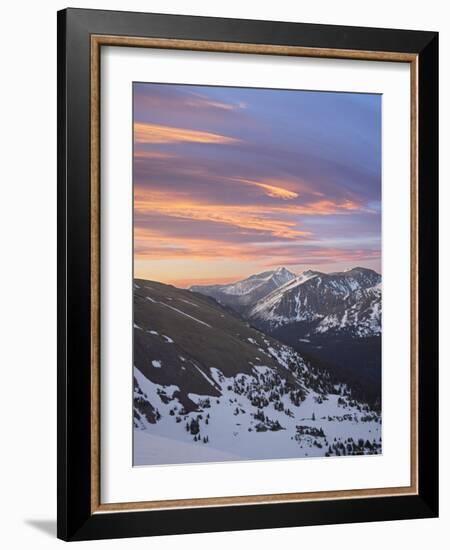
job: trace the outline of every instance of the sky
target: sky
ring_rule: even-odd
[[[361,266],[381,271],[381,95],[365,94],[141,83],[133,83],[134,133],[133,183],[134,187],[134,271],[136,277],[187,287],[193,284],[227,283],[282,266],[296,273],[309,269],[330,272]]]

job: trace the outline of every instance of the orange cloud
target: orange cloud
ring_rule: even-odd
[[[183,258],[190,261],[195,260],[210,261],[218,258],[249,259],[255,256],[256,250],[253,246],[244,247],[238,243],[230,243],[208,237],[195,239],[185,238],[178,238],[174,239],[165,235],[157,230],[136,227],[134,231],[134,257],[139,260],[150,259],[154,260]]]
[[[295,204],[291,201],[283,204],[229,204],[210,202],[205,198],[199,198],[191,195],[187,192],[158,190],[135,186],[134,209],[136,222],[134,232],[135,260],[185,260],[189,262],[212,262],[219,259],[241,262],[256,262],[263,266],[271,265],[322,264],[332,261],[351,261],[364,257],[369,258],[373,257],[371,251],[364,250],[352,251],[311,245],[312,232],[299,229],[300,217],[306,215],[318,215],[343,214],[362,208],[357,202],[346,199],[338,201],[320,199],[307,204]],[[139,220],[155,214],[166,218],[166,223],[188,220],[205,224],[203,236],[188,237],[182,234],[177,236],[166,233],[163,227],[150,228],[139,225]],[[237,230],[237,235],[246,235],[245,244],[220,237],[220,232],[211,237],[207,230],[215,223],[228,226]],[[289,191],[279,187],[273,186],[276,190]],[[261,235],[265,240],[271,236],[270,241],[261,241]]]
[[[274,212],[284,212],[279,208],[274,209],[251,205],[235,205],[203,203],[189,197],[152,191],[146,193],[136,192],[134,202],[135,213],[142,214],[158,213],[166,216],[206,222],[214,222],[231,225],[239,228],[263,231],[281,238],[296,238],[311,234],[297,229],[297,220],[275,218],[271,216]]]
[[[134,122],[134,137],[135,143],[157,143],[161,144],[189,142],[190,143],[217,144],[228,144],[241,142],[239,139],[209,132],[148,123]]]
[[[171,153],[159,151],[158,151],[135,150],[133,155],[135,159],[139,160],[144,159],[165,159],[174,158],[174,155]]]
[[[305,205],[286,205],[286,207],[281,207],[286,211],[294,214],[311,215],[327,215],[343,213],[350,211],[362,210],[362,207],[360,203],[347,199],[342,200],[324,200],[314,201]]]
[[[241,178],[235,178],[235,180],[243,183],[249,185],[257,187],[263,189],[264,193],[268,196],[275,198],[280,198],[286,200],[294,199],[298,197],[298,193],[273,184]]]
[[[174,162],[171,163],[168,172],[169,176],[174,175],[189,177],[197,177],[202,180],[209,179],[214,181],[219,180],[231,185],[244,185],[262,190],[263,194],[273,198],[285,200],[292,200],[297,198],[301,195],[316,198],[320,198],[324,197],[324,193],[317,190],[317,186],[300,178],[293,178],[279,177],[275,178],[265,177],[249,178],[231,174],[229,175],[221,175],[217,170],[211,167],[196,163],[188,157],[179,156],[174,153],[143,151],[136,150],[135,153],[135,160],[158,159],[172,158]],[[321,204],[324,206],[327,204],[324,200]]]
[[[297,229],[300,216],[340,214],[357,210],[362,207],[359,203],[347,199],[342,201],[322,200],[312,202],[307,204],[265,205],[243,204],[243,205],[203,202],[181,193],[175,193],[169,194],[163,191],[150,191],[137,188],[135,192],[134,205],[135,213],[144,215],[158,213],[169,217],[187,219],[198,221],[222,223],[241,228],[267,232],[280,238],[291,239],[309,235],[311,233]]]

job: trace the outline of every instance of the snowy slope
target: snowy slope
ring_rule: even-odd
[[[381,284],[367,289],[361,289],[354,292],[350,297],[345,299],[342,307],[338,307],[330,314],[323,317],[313,330],[314,333],[345,332],[350,333],[358,337],[364,337],[377,335],[381,334]]]

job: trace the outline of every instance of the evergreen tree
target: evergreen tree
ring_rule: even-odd
[[[199,421],[195,419],[192,419],[189,427],[190,431],[191,434],[194,435],[198,434],[200,430],[199,423]]]

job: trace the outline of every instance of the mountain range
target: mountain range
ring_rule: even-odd
[[[382,296],[381,275],[371,269],[356,267],[343,272],[325,273],[309,270],[297,275],[282,267],[275,270],[253,275],[235,284],[191,287],[191,291],[213,297],[217,302],[234,310],[253,326],[290,346],[340,379],[351,385],[359,397],[379,405],[381,401],[381,301]]]
[[[373,270],[357,267],[347,271],[328,274],[310,270],[304,272],[297,276],[282,266],[274,271],[269,271],[254,275],[236,283],[224,285],[192,286],[190,290],[212,297],[222,304],[233,308],[262,328],[269,330],[294,323],[303,323],[300,336],[307,336],[311,334],[344,333],[357,337],[375,336],[381,332],[381,276]]]
[[[197,286],[187,290],[152,281],[135,279],[134,288],[134,464],[158,464],[353,454],[372,454],[381,452],[381,419],[379,408],[358,397],[351,387],[309,354],[304,354],[271,333],[298,323],[294,308],[281,312],[286,299],[275,299],[279,292],[295,302],[292,291],[315,279],[315,288],[322,288],[325,275],[307,271],[298,277],[283,267],[247,278],[232,285]],[[347,287],[347,300],[357,292],[369,293],[369,281],[377,279],[373,274],[357,270],[342,277],[341,303]],[[314,318],[312,327],[325,318],[326,307],[319,298],[315,301],[311,300],[320,318]],[[336,309],[338,300],[332,301],[330,290],[323,294]],[[352,332],[352,339],[364,341],[364,337]]]

